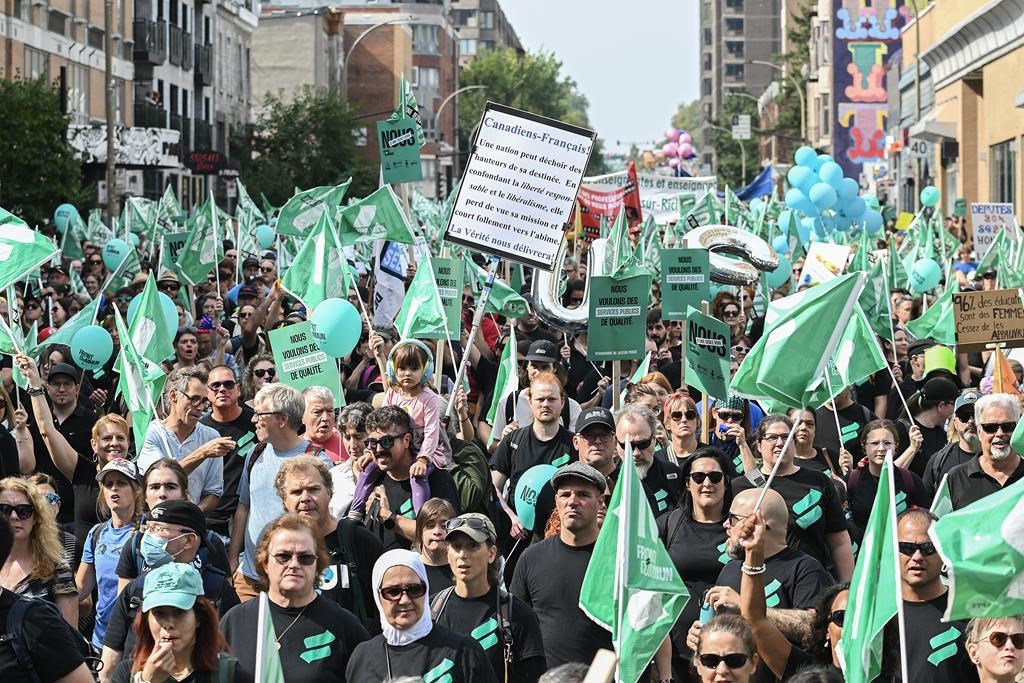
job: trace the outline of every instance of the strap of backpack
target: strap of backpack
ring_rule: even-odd
[[[362,624],[366,624],[369,618],[366,611],[362,587],[359,578],[358,566],[353,552],[354,544],[354,533],[356,521],[346,517],[340,519],[336,532],[341,550],[342,559],[348,569],[349,585],[352,592],[353,604],[353,612]]]
[[[36,669],[25,640],[24,625],[28,610],[36,603],[25,598],[18,598],[9,610],[4,634],[0,636],[0,642],[10,643],[18,664],[28,675],[32,683],[43,683]],[[37,601],[41,604],[46,604],[42,601]]]
[[[430,606],[432,620],[436,621],[439,616],[443,613],[449,599],[454,592],[454,586],[450,586],[437,593],[431,601]]]
[[[499,586],[498,605],[497,615],[499,622],[498,632],[502,643],[504,661],[508,664],[513,663],[513,654],[514,636],[510,619],[511,601],[511,595]]]
[[[830,471],[836,476],[839,476],[841,479],[842,472],[838,468],[837,470],[828,453],[826,448],[822,448],[821,451],[828,466]]]
[[[260,441],[251,453],[246,464],[245,474],[247,479],[251,479],[251,474],[256,464],[266,449],[268,441]]]

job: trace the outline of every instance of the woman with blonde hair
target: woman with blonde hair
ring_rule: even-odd
[[[674,465],[679,466],[699,448],[705,445],[700,442],[698,438],[700,427],[700,417],[695,403],[686,391],[680,391],[669,395],[664,404],[662,418],[669,434],[669,443],[665,450],[666,459]]]
[[[998,618],[974,618],[968,623],[965,634],[967,653],[976,666],[980,683],[1013,683],[1024,668],[1024,616]]]
[[[14,534],[14,542],[9,556],[0,569],[0,585],[20,596],[46,600],[56,605],[67,622],[74,628],[78,628],[78,595],[71,569],[65,560],[54,511],[35,485],[24,479],[9,477],[0,480],[0,515],[9,520]]]
[[[416,517],[414,549],[419,555],[426,569],[433,594],[453,585],[454,581],[452,570],[448,561],[448,552],[446,523],[457,515],[453,506],[446,500],[439,498],[432,498],[425,502]]]

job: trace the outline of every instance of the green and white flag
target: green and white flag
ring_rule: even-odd
[[[261,221],[265,221],[266,218],[261,210],[250,197],[244,185],[240,179],[236,179],[236,184],[238,199],[236,214],[248,214],[256,218]]]
[[[285,272],[282,281],[282,287],[286,292],[300,300],[310,312],[327,298],[346,298],[350,286],[347,262],[343,248],[339,243],[330,212],[323,212],[318,222]]]
[[[272,616],[270,612],[268,594],[262,591],[259,596],[259,604],[257,630],[255,674],[254,680],[264,683],[285,683],[283,671],[277,644],[278,637],[274,628]]]
[[[949,591],[944,621],[979,617],[1009,617],[1024,614],[1024,482],[1019,481],[958,510],[947,513],[931,526],[929,533],[948,569]]]
[[[517,290],[511,287],[496,277],[493,283],[484,313],[493,313],[513,318],[525,317],[529,310],[529,306],[525,298],[521,296]],[[480,296],[488,276],[487,271],[476,264],[467,254],[464,260],[466,265],[467,282],[476,296]],[[517,271],[513,270],[513,277]]]
[[[392,122],[408,117],[413,118],[416,122],[416,136],[418,144],[422,148],[425,144],[425,137],[422,126],[422,121],[418,103],[410,85],[407,80],[403,72],[400,83],[399,104],[387,121]]]
[[[176,330],[168,328],[154,278],[149,276],[139,298],[138,306],[129,327],[129,334],[133,345],[144,358],[157,365],[174,354],[173,340]]]
[[[189,220],[190,226],[189,235],[179,254],[178,265],[181,273],[186,282],[193,285],[201,284],[217,266],[224,257],[224,240],[227,238],[212,193],[200,212],[193,218]]]
[[[283,236],[287,235],[302,236],[306,235],[314,228],[324,210],[331,211],[332,216],[341,204],[351,183],[351,179],[340,185],[334,186],[323,186],[297,192],[280,210],[275,228],[277,233]]]
[[[407,290],[395,322],[396,327],[403,338],[432,339],[447,339],[447,328],[443,303],[439,294],[429,257],[419,264],[414,277]]]
[[[658,534],[655,518],[645,495],[633,460],[631,443],[627,442],[620,477],[616,485],[582,584],[578,607],[592,620],[610,632],[618,656],[616,682],[635,683],[641,676],[684,608],[690,596]]]
[[[916,319],[906,324],[907,330],[917,339],[929,338],[941,344],[952,346],[956,343],[953,309],[953,293],[959,290],[958,282],[955,278],[951,278],[948,287],[942,295],[928,306],[928,310]]]
[[[368,196],[341,210],[338,215],[338,233],[342,245],[347,246],[359,243],[370,243],[379,239],[408,244],[413,244],[415,237],[413,229],[390,185],[385,185]]]
[[[883,465],[876,495],[860,549],[850,586],[845,623],[841,645],[847,683],[868,683],[880,675],[883,653],[883,634],[886,624],[902,610],[899,559],[896,528],[896,511],[891,450]]]
[[[503,430],[505,421],[505,414],[504,407],[511,396],[515,396],[519,390],[519,374],[515,326],[512,325],[499,362],[499,368],[491,405],[486,416],[486,422],[494,427],[491,431],[487,446],[490,446]],[[501,420],[502,428],[497,428],[496,420]]]
[[[948,472],[945,472],[937,489],[930,510],[935,516],[940,518],[945,515],[953,511],[953,507],[948,485]]]
[[[86,231],[86,237],[89,242],[94,245],[102,245],[114,237],[113,231],[103,223],[102,217],[102,213],[100,209],[94,209],[90,211]]]
[[[624,404],[627,390],[629,384],[638,384],[649,371],[650,364],[652,353],[648,352],[629,379],[626,386],[622,390],[620,393],[620,403]]]
[[[51,259],[59,250],[51,240],[41,233],[31,229],[23,220],[0,208],[0,291],[22,279]]]
[[[81,260],[85,258],[83,249],[83,245],[87,238],[87,227],[80,215],[76,212],[71,220],[67,224],[65,232],[60,241],[60,251],[63,258],[71,260]],[[74,272],[73,268],[69,271]]]
[[[104,283],[103,292],[115,293],[119,290],[130,286],[135,277],[141,270],[141,266],[138,257],[138,253],[135,248],[131,248],[128,253],[115,270],[109,275],[106,283]]]
[[[93,324],[97,316],[100,300],[98,296],[67,321],[53,334],[30,351],[30,356],[48,346],[60,344],[71,346],[74,335],[80,330]]]
[[[123,397],[131,415],[133,438],[137,452],[141,451],[148,428],[156,412],[155,406],[159,398],[167,376],[159,366],[147,360],[135,347],[119,310],[114,307],[115,323],[120,345],[120,350],[117,362],[121,368],[116,394]]]
[[[687,214],[682,216],[681,221],[684,225],[683,229],[687,232],[696,228],[708,225],[719,223],[723,212],[723,208],[715,196],[713,192],[706,192],[696,203]]]
[[[32,349],[37,345],[39,321],[35,321],[27,334],[20,340],[19,347],[23,350],[28,349]],[[28,380],[15,365],[12,372],[12,380],[22,389],[28,389]],[[21,328],[19,324],[14,334],[21,335]]]

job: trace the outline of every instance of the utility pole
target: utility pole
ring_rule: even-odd
[[[105,0],[105,32],[104,41],[105,63],[106,103],[106,139],[107,143],[106,158],[107,210],[111,222],[120,215],[120,209],[116,191],[116,86],[113,70],[113,52],[114,46],[113,31],[115,27],[114,8],[114,0]]]

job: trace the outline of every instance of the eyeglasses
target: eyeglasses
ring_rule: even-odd
[[[462,300],[463,306],[475,306],[475,301],[474,297],[463,296]]]
[[[733,411],[720,411],[717,412],[718,418],[724,422],[738,422],[742,420],[744,416],[743,412]]]
[[[455,518],[448,520],[445,524],[446,531],[453,531],[465,526],[471,529],[478,530],[484,530],[487,528],[484,520],[476,518]]]
[[[204,396],[194,396],[186,393],[182,393],[181,396],[187,398],[192,408],[208,408],[211,404],[210,400]]]
[[[844,609],[842,610],[835,610],[829,614],[828,621],[832,623],[841,628],[844,626],[845,616],[846,610]]]
[[[784,434],[766,434],[762,437],[762,441],[777,443],[780,442],[785,442],[789,437],[789,432]]]
[[[41,308],[40,304],[33,302],[26,304],[25,307],[28,310],[37,310]]]
[[[259,419],[265,418],[266,416],[277,415],[281,414],[277,411],[268,411],[266,412],[254,412],[254,416]]]
[[[584,432],[580,432],[579,436],[589,442],[597,443],[610,441],[615,435],[610,431],[594,429],[589,430]]]
[[[978,425],[986,434],[992,435],[997,433],[1000,428],[1004,433],[1011,434],[1015,431],[1017,424],[1016,422],[1004,422],[1002,423],[982,423]]]
[[[748,515],[741,515],[730,512],[728,516],[728,521],[730,526],[734,526],[743,520],[750,516]]]
[[[4,518],[9,518],[12,512],[21,520],[26,520],[30,518],[34,515],[34,507],[30,504],[26,504],[12,505],[4,503],[0,503],[0,515]]]
[[[224,380],[226,381],[213,382],[208,385],[210,391],[217,392],[222,388],[228,391],[233,391],[238,384],[233,380]]]
[[[253,373],[255,377],[259,378],[263,378],[265,375],[269,378],[274,378],[276,375],[276,368],[272,367],[266,368],[254,369]]]
[[[895,446],[895,442],[888,440],[875,440],[866,442],[866,445],[871,448],[876,448],[881,447],[885,449],[890,449]]]
[[[59,494],[55,492],[48,492],[44,494],[47,501],[50,505],[55,507],[57,505],[61,502],[61,498]]]
[[[426,586],[420,583],[403,586],[392,586],[382,587],[379,592],[382,598],[391,602],[398,602],[403,594],[408,595],[409,598],[414,600],[423,597],[426,592]]]
[[[975,413],[972,407],[971,409],[963,409],[955,413],[956,418],[961,422],[966,423],[970,421],[975,419]]]
[[[921,543],[899,542],[898,546],[900,554],[910,557],[919,551],[924,556],[931,556],[936,554],[937,550],[935,546],[931,541]]]
[[[634,440],[631,442],[634,450],[644,450],[648,448],[651,444],[653,440],[652,438],[649,438],[645,440]],[[626,447],[626,442],[619,441],[618,444],[620,448],[625,449]]]
[[[102,263],[102,259],[90,259],[86,262],[91,265],[98,265]]]
[[[675,421],[680,421],[684,419],[688,420],[695,420],[698,416],[697,411],[691,409],[684,411],[674,411],[670,414],[670,418]]]
[[[371,450],[375,450],[378,445],[383,449],[389,449],[402,437],[408,433],[403,431],[403,433],[394,435],[385,435],[379,439],[367,438],[363,442],[366,449]]]
[[[748,347],[741,345],[736,345],[732,347],[732,352],[738,355],[746,355],[750,351],[750,347]]]
[[[168,283],[158,283],[158,290],[164,290],[173,291],[177,292],[180,289],[180,285],[173,283]]]
[[[691,472],[688,477],[695,483],[699,485],[703,485],[707,479],[713,484],[718,484],[722,482],[724,478],[724,473],[720,471],[713,471],[709,472]]]
[[[1015,649],[1024,649],[1024,633],[1020,633],[1008,634],[1003,632],[995,631],[990,633],[986,639],[995,647],[999,649],[1003,648],[1009,639]]]
[[[724,662],[729,669],[737,669],[745,665],[750,657],[746,654],[742,653],[732,653],[724,655],[710,654],[700,654],[698,658],[702,666],[709,669],[714,669],[718,667],[720,663]]]
[[[294,557],[302,566],[311,566],[315,564],[317,560],[317,555],[312,553],[295,553],[282,552],[271,555],[277,564],[284,566],[288,565]]]
[[[270,273],[274,272],[274,268],[272,267],[260,267],[260,271],[264,273]]]

